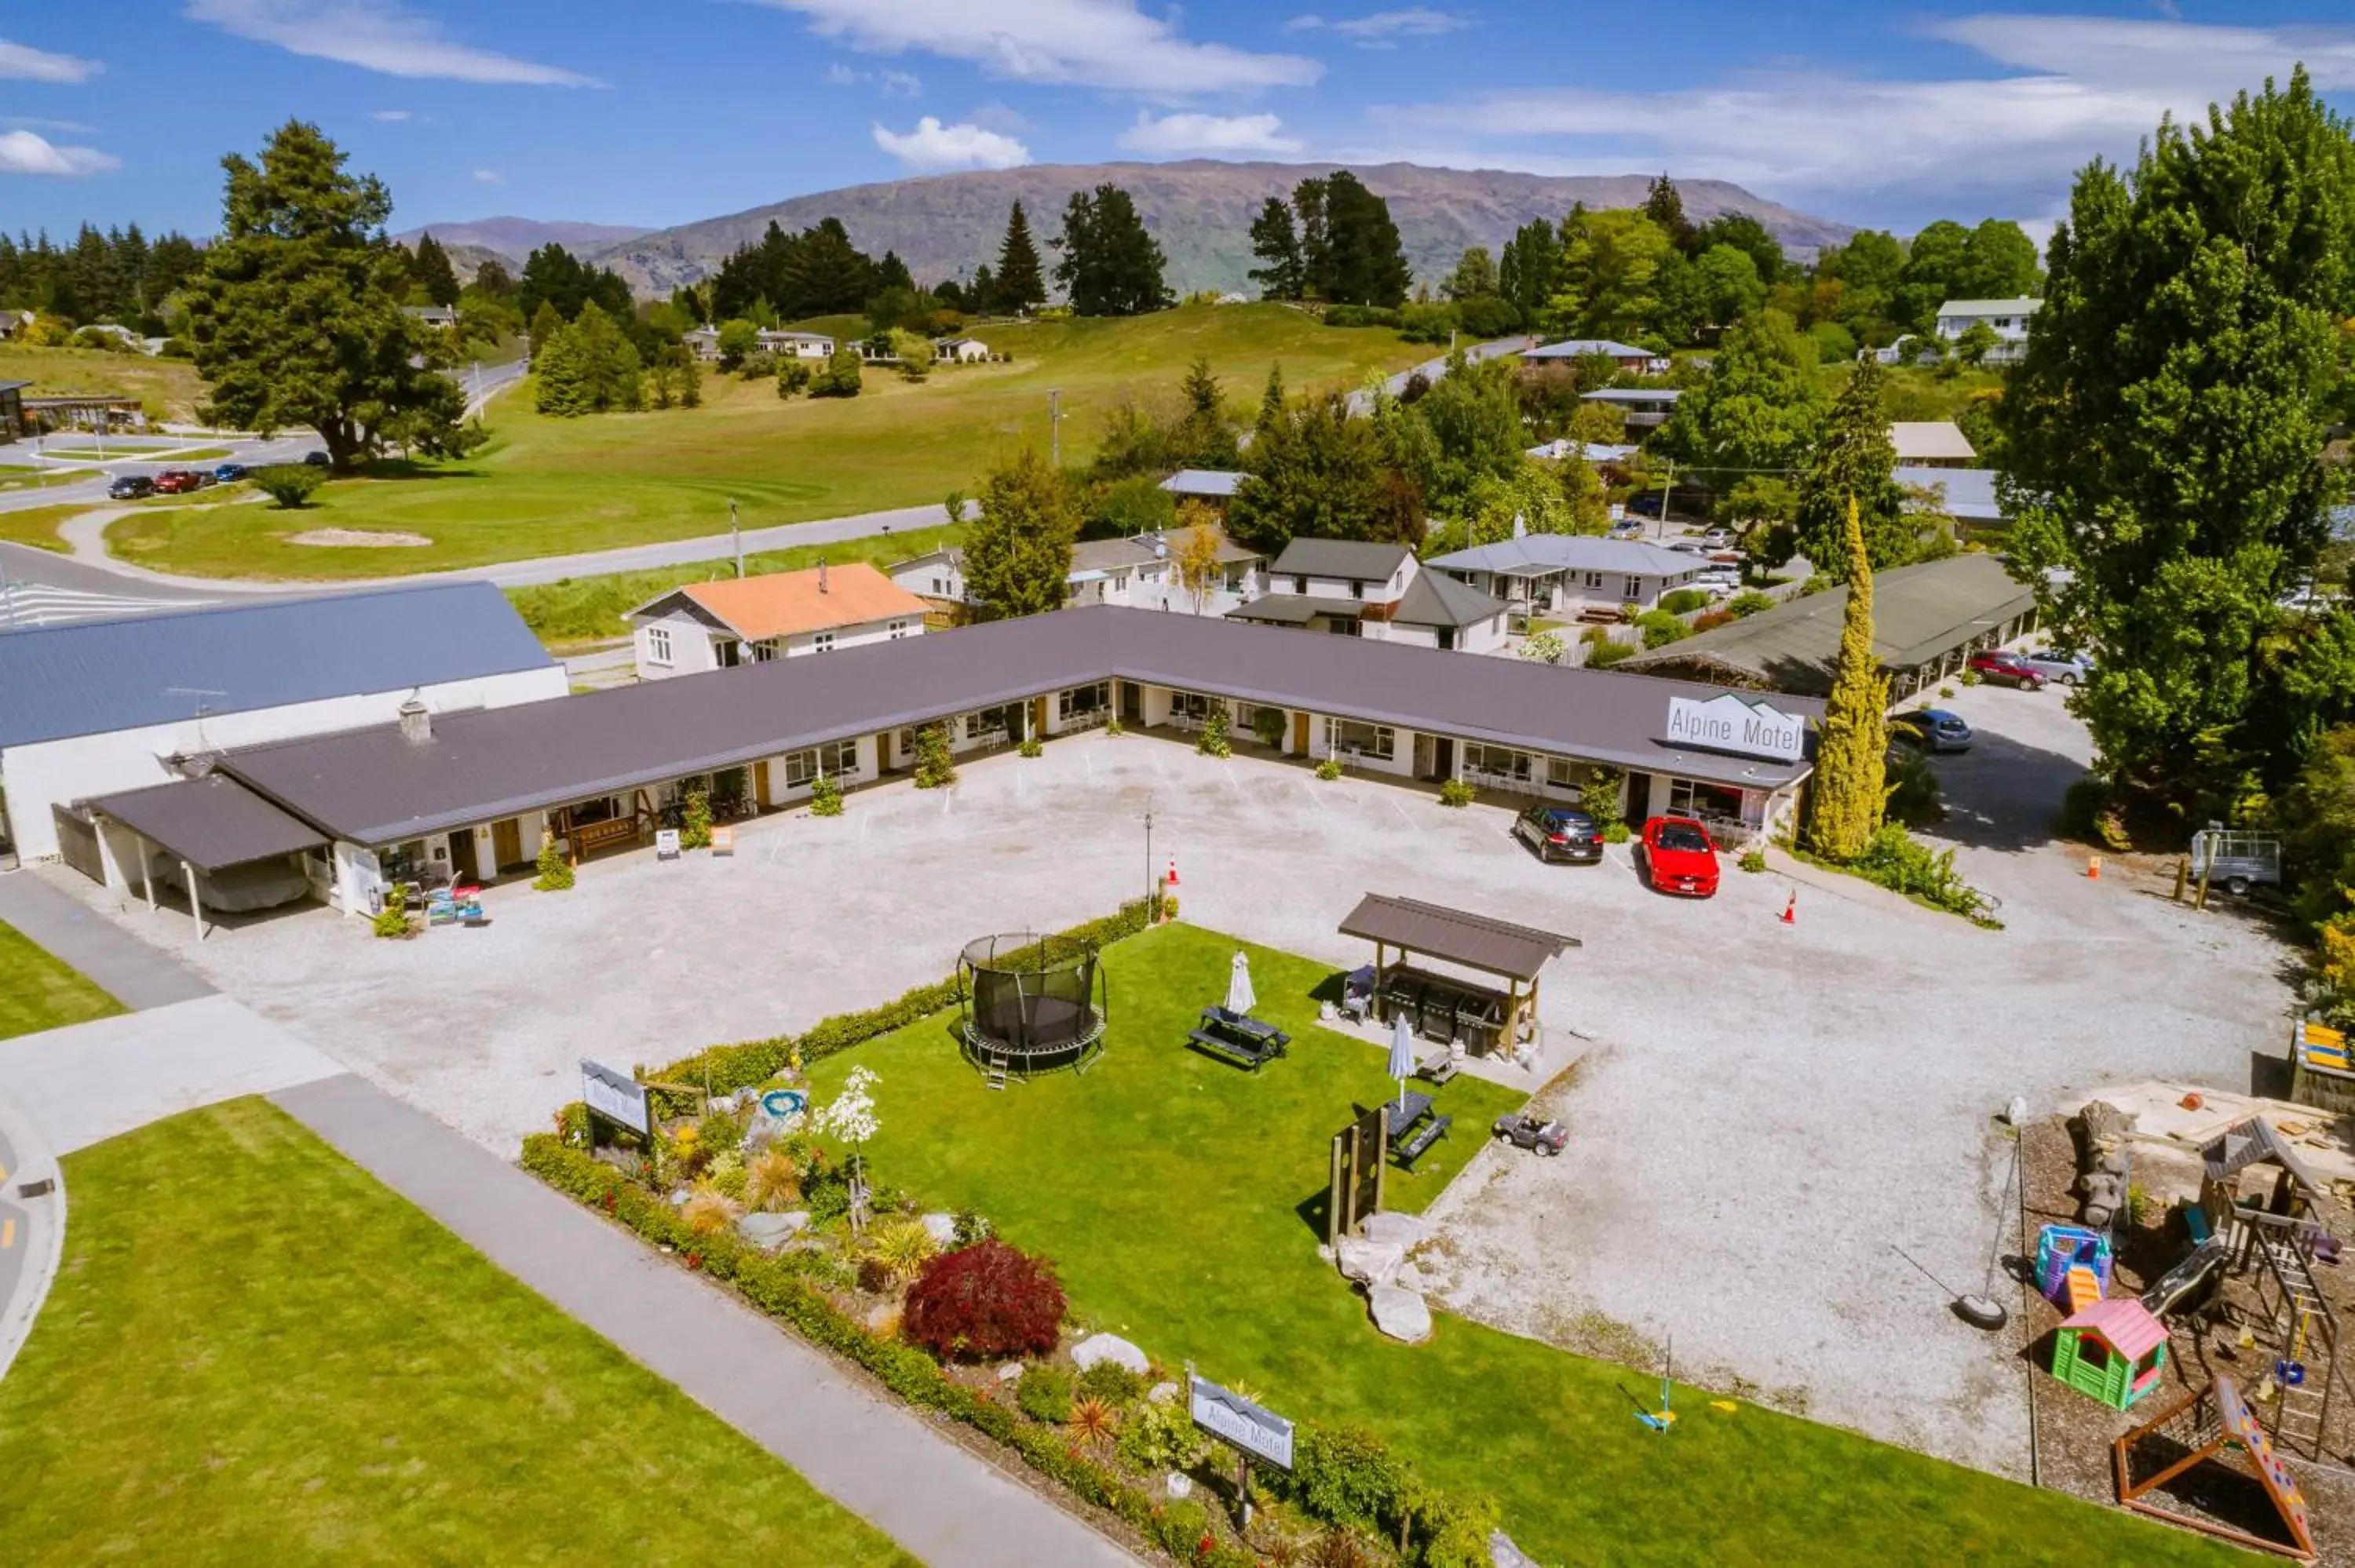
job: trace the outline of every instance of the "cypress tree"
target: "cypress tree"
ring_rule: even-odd
[[[1857,365],[1821,427],[1798,481],[1796,546],[1818,570],[1838,578],[1848,557],[1845,531],[1851,524],[1861,526],[1870,567],[1877,571],[1902,564],[1915,554],[1915,527],[1904,513],[1902,489],[1893,479],[1895,453],[1881,398],[1883,372],[1869,356]]]
[[[1885,795],[1887,691],[1874,648],[1871,567],[1857,505],[1851,498],[1847,508],[1848,593],[1833,686],[1825,711],[1806,823],[1807,846],[1827,859],[1848,863],[1861,855],[1881,823]]]
[[[1020,201],[1012,204],[988,298],[982,302],[987,308],[1025,314],[1044,302],[1048,297],[1041,260]]]

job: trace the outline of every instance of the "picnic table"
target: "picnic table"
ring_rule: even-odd
[[[1385,1128],[1391,1153],[1402,1166],[1409,1168],[1452,1127],[1452,1116],[1433,1114],[1433,1097],[1421,1091],[1408,1089],[1401,1098],[1384,1102]]]
[[[1289,1034],[1271,1024],[1218,1005],[1203,1008],[1198,1027],[1188,1033],[1189,1042],[1207,1054],[1253,1072],[1270,1060],[1286,1054]]]

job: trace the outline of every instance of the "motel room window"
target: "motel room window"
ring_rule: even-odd
[[[1349,584],[1350,597],[1354,599],[1360,599],[1364,598],[1366,585],[1361,580],[1350,579]]]
[[[1206,721],[1212,709],[1222,705],[1222,700],[1194,692],[1173,690],[1171,695],[1171,715],[1174,719],[1182,719],[1199,724]]]
[[[1109,682],[1101,682],[1091,684],[1064,690],[1058,694],[1058,719],[1063,723],[1101,713],[1110,705]]]
[[[1587,779],[1589,770],[1586,765],[1561,758],[1550,758],[1547,761],[1547,781],[1550,786],[1560,789],[1574,789],[1582,787]]]
[[[671,631],[666,628],[656,626],[646,629],[647,662],[657,665],[669,666],[674,662]]]
[[[815,633],[812,642],[814,652],[821,653],[833,652],[835,648],[835,634],[831,630]]]
[[[1327,751],[1344,752],[1379,760],[1392,760],[1395,756],[1395,732],[1391,727],[1337,718],[1328,717],[1327,721]]]
[[[1308,591],[1308,580],[1305,576],[1296,575],[1292,577],[1293,590],[1294,595],[1306,595]]]
[[[787,788],[809,785],[821,773],[827,777],[837,778],[857,773],[858,769],[856,741],[841,741],[789,754],[784,758],[784,782]]]
[[[1470,771],[1527,783],[1532,773],[1532,759],[1529,754],[1499,747],[1479,744],[1466,744],[1463,751],[1465,768]]]
[[[1741,791],[1688,779],[1671,779],[1669,798],[1669,814],[1702,818],[1716,818],[1738,821],[1742,818],[1742,796]]]

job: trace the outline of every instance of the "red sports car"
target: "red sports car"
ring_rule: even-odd
[[[1646,821],[1643,832],[1644,863],[1648,879],[1655,889],[1664,893],[1698,897],[1711,897],[1718,889],[1720,874],[1715,847],[1706,829],[1699,821],[1677,817],[1653,817]]]
[[[1982,679],[1997,683],[2011,684],[2024,690],[2040,690],[2045,683],[2045,675],[2016,653],[1999,651],[1987,651],[1972,655],[1967,662],[1968,668],[1980,675]]]

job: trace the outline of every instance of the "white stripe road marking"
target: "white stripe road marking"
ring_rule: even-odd
[[[45,584],[10,582],[0,588],[0,630],[56,625],[80,620],[108,619],[194,608],[217,602],[204,599],[165,599],[61,588]]]

